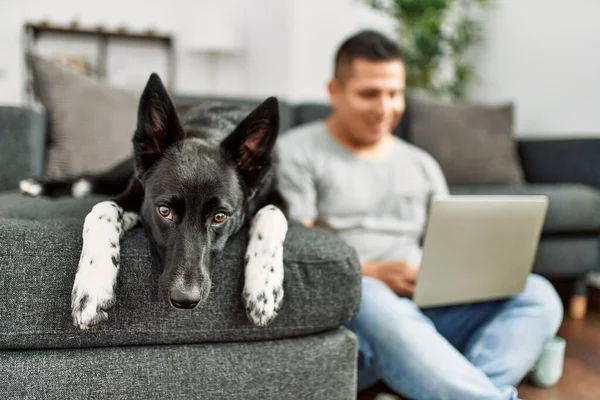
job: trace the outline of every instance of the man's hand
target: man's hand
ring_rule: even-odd
[[[377,279],[383,282],[394,291],[398,295],[411,298],[413,296],[419,271],[419,267],[406,260],[390,260],[392,261],[372,262],[364,262],[361,266],[363,276],[369,276]]]
[[[310,228],[311,228],[315,226],[315,220],[302,220],[300,221],[305,227]]]

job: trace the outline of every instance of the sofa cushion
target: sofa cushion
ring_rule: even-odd
[[[0,352],[0,373],[3,377],[3,383],[0,387],[0,398],[6,400],[41,399],[97,399],[130,400],[234,399],[255,400],[292,399],[347,400],[356,398],[356,337],[349,331],[343,328],[330,332],[286,340],[216,344],[197,344],[170,346],[119,346],[107,348],[77,349],[58,349]]]
[[[69,197],[53,198],[45,197],[35,198],[23,195],[15,191],[5,192],[0,194],[0,218],[11,219],[48,220],[46,219],[74,219],[81,222],[97,202],[109,199],[107,197],[95,196],[86,197],[82,199],[78,199]]]
[[[34,90],[47,112],[49,125],[49,141],[44,176],[50,179],[59,179],[104,171],[126,158],[130,157],[132,153],[131,141],[136,125],[138,103],[141,92],[137,93],[113,87],[89,77],[73,73],[39,56],[30,54],[28,58],[34,80]]]
[[[519,140],[518,148],[521,161],[527,181],[531,183],[578,183],[585,184],[600,188],[600,163],[597,158],[600,153],[600,137],[580,137],[576,135],[566,133],[562,136],[557,138],[537,138],[533,137]]]
[[[270,339],[297,336],[334,329],[347,321],[357,312],[360,298],[360,270],[358,258],[353,250],[334,234],[317,229],[308,229],[292,222],[284,246],[285,283],[283,304],[276,319],[266,328],[255,327],[249,322],[242,304],[243,267],[248,232],[245,228],[231,239],[213,269],[213,289],[206,303],[196,310],[174,310],[158,297],[158,281],[160,272],[153,267],[147,239],[142,228],[133,229],[123,237],[121,247],[121,267],[117,288],[117,303],[104,324],[86,331],[80,331],[73,326],[70,314],[70,295],[82,244],[82,217],[91,208],[83,205],[64,218],[65,204],[75,205],[68,200],[54,200],[59,210],[53,217],[44,211],[45,219],[33,220],[0,217],[0,316],[0,348],[8,349],[25,348],[72,347],[217,342]],[[39,200],[38,209],[52,206],[47,200],[31,199],[27,209]],[[30,208],[28,216],[34,213]]]
[[[543,234],[600,234],[600,191],[590,186],[579,184],[530,184],[521,186],[454,186],[450,188],[453,194],[496,194],[519,195],[547,195],[549,199],[549,206],[543,229]]]
[[[332,113],[332,109],[329,105],[321,103],[304,103],[297,105],[294,109],[294,126],[301,125],[326,118]]]
[[[513,136],[513,104],[498,105],[442,102],[412,95],[408,102],[410,109],[410,141],[414,144],[430,153],[439,163],[450,185],[491,184],[520,184],[524,182],[523,175],[519,161]]]
[[[589,235],[585,236],[547,236],[542,239],[539,244],[533,268],[533,272],[548,277],[557,278],[583,276],[597,269],[600,264],[600,248],[597,235],[592,236]]]

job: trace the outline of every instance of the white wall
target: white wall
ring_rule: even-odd
[[[124,23],[133,29],[143,29],[151,25],[159,30],[172,32],[176,38],[178,63],[176,91],[198,93],[215,92],[228,95],[253,96],[277,95],[292,101],[322,101],[326,99],[326,82],[331,74],[334,53],[341,40],[351,33],[363,28],[376,28],[388,33],[394,33],[394,21],[362,5],[361,0],[208,0],[104,0],[99,2],[68,0],[2,0],[0,24],[0,103],[19,103],[22,99],[22,50],[20,40],[22,26],[25,21],[45,18],[57,23],[67,23],[76,16],[84,25],[104,24],[113,27]],[[516,135],[555,136],[559,135],[600,136],[600,74],[600,1],[594,0],[496,0],[497,6],[484,14],[486,43],[476,55],[476,65],[481,77],[481,84],[471,90],[473,99],[485,101],[516,101]],[[207,82],[207,65],[204,55],[193,53],[194,39],[203,34],[206,19],[211,21],[218,17],[230,22],[230,27],[238,30],[242,53],[219,61],[218,82]],[[114,55],[132,55],[130,59],[111,58],[112,81],[137,88],[152,70],[164,71],[165,61],[156,49],[132,47],[122,44],[112,49]],[[74,50],[89,46],[80,42],[65,49]]]
[[[477,99],[492,101],[514,100],[516,104],[516,133],[521,136],[600,136],[600,0],[572,0],[568,1],[552,0],[500,0],[494,9],[487,11],[484,18],[486,42],[476,59],[477,69],[482,79],[481,85],[472,89],[472,96]]]
[[[291,73],[292,47],[291,39],[293,18],[291,1],[271,0],[238,0],[244,5],[240,8],[239,23],[242,28],[242,36],[244,51],[240,64],[243,82],[240,86],[246,95],[264,97],[275,95],[285,98],[289,98],[293,77]]]
[[[0,104],[18,104],[22,102],[24,73],[23,62],[22,27],[26,21],[38,22],[43,19],[60,24],[66,24],[76,17],[82,26],[93,27],[101,24],[112,29],[124,24],[132,30],[143,30],[151,26],[159,31],[172,33],[176,41],[177,66],[175,90],[180,92],[199,93],[214,92],[227,95],[260,95],[267,93],[283,96],[288,94],[291,80],[288,62],[290,47],[291,6],[279,0],[179,0],[175,1],[159,0],[105,0],[98,2],[70,0],[2,0],[0,15]],[[108,52],[110,82],[133,88],[140,88],[153,70],[166,77],[166,60],[163,52],[159,46],[122,42],[111,45]],[[206,57],[194,51],[195,37],[208,34],[203,27],[216,18],[229,24],[223,29],[235,29],[239,35],[242,52],[238,55],[221,58],[218,65],[218,82],[208,82]],[[43,54],[51,54],[59,51],[64,54],[83,54],[95,60],[96,48],[93,40],[74,40],[54,35],[39,42],[39,51]]]
[[[470,91],[473,100],[492,102],[511,100],[516,103],[515,128],[516,135],[521,137],[600,136],[600,22],[600,0],[572,0],[568,2],[560,0],[496,0],[496,5],[483,13],[485,44],[475,54],[475,63],[481,82]],[[390,19],[373,12],[355,0],[331,0],[318,4],[317,0],[298,0],[294,9],[293,62],[293,77],[291,97],[295,100],[325,100],[325,82],[330,77],[333,53],[342,38],[357,29],[370,26],[392,34],[394,25]]]
[[[358,0],[295,0],[293,11],[293,22],[292,49],[293,61],[291,65],[293,77],[290,96],[293,101],[323,101],[327,100],[326,89],[326,83],[331,77],[333,70],[334,55],[338,47],[346,37],[362,29],[376,29],[391,35],[395,34],[395,23],[391,18],[368,7]]]
[[[0,70],[4,70],[4,74],[0,79],[0,103],[19,103],[22,99],[22,85],[24,80],[22,34],[22,26],[27,21],[38,21],[44,18],[55,23],[66,24],[76,17],[84,26],[95,26],[101,24],[111,27],[115,27],[123,23],[132,29],[144,29],[151,25],[160,30],[166,30],[170,28],[169,21],[175,17],[168,7],[162,7],[168,2],[145,2],[141,0],[126,1],[107,0],[96,2],[82,2],[74,0],[48,1],[42,0],[3,0],[0,16],[0,47],[2,54],[0,61]],[[67,53],[75,53],[82,52],[93,57],[96,53],[92,42],[88,40],[62,41],[60,37],[54,36],[40,42],[40,49],[43,54],[54,48]],[[147,64],[150,69],[158,67],[152,57],[145,56],[142,49],[142,57],[134,56],[140,63],[136,66],[144,72]]]
[[[75,0],[3,0],[0,18],[0,47],[2,54],[0,61],[0,103],[16,104],[23,100],[22,26],[27,21],[46,19],[54,23],[66,24],[76,17],[82,26],[95,26],[100,24],[113,28],[124,24],[132,30],[142,30],[152,26],[157,30],[171,32],[176,38],[177,56],[176,91],[194,93],[213,92],[226,95],[259,96],[277,95],[292,100],[325,100],[325,83],[330,76],[333,53],[342,38],[357,29],[365,27],[378,27],[385,30],[387,18],[371,10],[356,0],[330,0],[326,2],[314,0],[224,0],[217,2],[210,0],[180,0],[176,2],[161,0],[104,0],[100,2],[82,2]],[[109,82],[139,90],[152,70],[166,77],[167,59],[159,46],[113,41],[109,49]],[[224,29],[235,29],[240,39],[241,54],[221,58],[218,63],[217,82],[209,81],[207,57],[194,51],[195,40],[202,35],[210,35],[215,18],[229,23]],[[96,53],[95,41],[87,39],[76,40],[54,35],[39,42],[39,52],[48,56],[55,53],[84,55],[94,62]]]

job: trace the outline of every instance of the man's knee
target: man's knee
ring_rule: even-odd
[[[554,335],[558,329],[563,319],[564,312],[562,302],[557,292],[551,283],[546,278],[533,274],[528,278],[524,291],[518,296],[518,300],[523,306],[531,306],[548,327],[551,335]]]

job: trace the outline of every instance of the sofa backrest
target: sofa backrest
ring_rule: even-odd
[[[239,98],[215,96],[196,96],[174,93],[176,94],[171,95],[172,99],[176,106],[183,106],[200,102],[208,101],[212,101],[251,107],[256,107],[267,98]],[[284,101],[279,100],[280,126],[280,130],[283,131],[288,129],[294,125],[294,108]]]
[[[317,120],[323,119],[330,115],[332,111],[331,107],[325,103],[311,102],[292,104],[285,101],[279,100],[280,122],[280,131],[284,132],[290,128]],[[232,104],[254,107],[261,103],[265,99],[251,98],[239,98],[219,96],[195,96],[177,93],[172,95],[172,99],[177,106],[183,106],[203,101],[214,101]],[[409,125],[408,118],[410,113],[408,109],[408,100],[407,103],[407,109],[402,119],[395,129],[393,134],[408,141],[409,137]]]
[[[44,113],[28,108],[8,106],[0,106],[0,191],[16,189],[21,179],[41,176],[43,169],[43,162],[46,140],[46,117]]]
[[[600,138],[564,138],[552,140],[538,140],[517,139],[520,160],[527,181],[533,183],[576,182],[600,187],[600,166],[597,155],[600,148]],[[43,168],[44,144],[48,144],[46,128],[46,119],[44,114],[31,109],[2,107],[0,111],[0,141],[4,147],[0,149],[0,172],[0,191],[16,188],[20,179],[40,176]],[[281,132],[285,132],[289,128],[327,117],[332,112],[328,104],[316,102],[293,104],[279,100]],[[181,105],[208,100],[215,100],[229,103],[256,106],[265,99],[240,98],[205,96],[195,96],[176,94],[172,96],[175,103]],[[407,98],[407,109],[401,121],[395,129],[394,134],[410,142],[411,137],[410,124],[411,105],[410,98]]]
[[[551,140],[527,140],[517,138],[516,142],[518,150],[519,160],[524,170],[526,181],[534,183],[567,182],[574,182],[590,184],[600,188],[600,165],[597,159],[593,160],[600,144],[600,138],[585,140],[574,139]],[[280,100],[280,127],[282,134],[289,128],[326,118],[333,111],[327,103],[313,102],[308,102],[293,104]],[[175,94],[173,98],[177,105],[202,101],[219,101],[227,103],[255,106],[265,99],[251,98],[241,98],[210,96],[194,96]],[[406,95],[406,110],[401,120],[394,130],[395,135],[411,143],[411,95]],[[567,158],[558,156],[563,152],[569,153]]]

